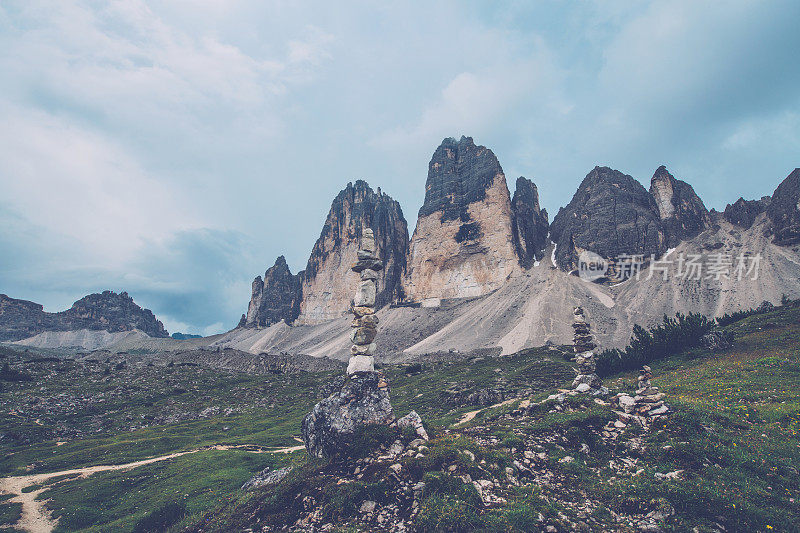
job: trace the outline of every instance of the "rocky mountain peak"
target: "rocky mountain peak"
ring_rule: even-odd
[[[732,204],[728,204],[724,210],[723,217],[730,223],[746,229],[750,228],[754,222],[757,216],[766,211],[771,202],[771,197],[766,196],[758,200],[746,200],[742,197]]]
[[[241,327],[265,327],[283,320],[290,324],[298,316],[301,296],[301,275],[292,275],[283,254],[276,259],[273,266],[266,271],[263,280],[260,275],[254,279],[252,286],[252,296],[245,319],[239,323]]]
[[[417,301],[430,298],[454,298],[483,295],[499,287],[519,266],[513,242],[511,201],[504,174],[496,157],[487,147],[476,145],[471,137],[463,137],[458,141],[449,137],[436,149],[429,164],[425,198],[412,239],[406,283],[406,293],[410,299]]]
[[[787,246],[800,243],[800,168],[796,168],[787,177],[774,191],[767,213],[773,224],[776,244]]]
[[[673,247],[682,241],[695,236],[711,225],[710,215],[703,202],[688,183],[677,179],[662,165],[656,171],[651,180],[650,192],[655,202],[663,226],[667,247]]]
[[[71,308],[65,311],[54,313],[45,312],[42,305],[33,302],[11,298],[5,295],[0,295],[0,340],[20,340],[45,331],[66,331],[86,329],[114,332],[130,331],[136,329],[141,331],[152,337],[169,337],[168,331],[149,309],[141,309],[126,292],[103,291],[105,292],[87,295],[74,303]]]
[[[405,272],[408,247],[408,228],[399,203],[379,190],[375,191],[362,179],[348,185],[335,198],[318,239],[313,248],[302,280],[302,299],[300,305],[300,319],[306,322],[315,322],[343,316],[348,310],[358,277],[349,271],[351,258],[356,256],[362,233],[367,227],[373,230],[377,247],[377,256],[385,263],[378,280],[377,308],[403,296],[401,282]]]
[[[453,138],[446,138],[435,151],[429,164],[425,200],[418,217],[424,217],[438,211],[441,215],[442,222],[460,219],[467,216],[466,209],[469,204],[484,200],[486,196],[486,191],[492,184],[496,176],[503,173],[499,162],[491,150],[483,146],[476,146],[472,138],[463,136],[458,142]]]
[[[64,312],[65,322],[70,325],[67,329],[104,329],[108,331],[128,331],[137,329],[153,337],[169,337],[168,333],[162,324],[149,309],[143,309],[134,302],[127,292],[116,293],[108,290],[101,293],[91,294],[75,302],[71,308]]]
[[[580,251],[590,250],[607,258],[612,258],[625,254],[661,255],[666,249],[666,239],[658,208],[652,195],[635,179],[611,168],[596,166],[584,179],[569,204],[558,212],[551,225],[551,239],[557,244],[556,260],[561,269],[570,270],[576,268]]]
[[[543,257],[546,246],[549,227],[547,211],[540,208],[538,190],[535,184],[530,180],[520,176],[516,182],[515,191],[511,202],[513,217],[512,231],[514,246],[522,266],[528,268]]]

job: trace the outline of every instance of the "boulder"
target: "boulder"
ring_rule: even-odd
[[[267,467],[242,485],[241,490],[252,490],[266,486],[276,484],[281,481],[292,471],[293,467],[285,467],[273,470]]]
[[[701,342],[703,347],[713,352],[718,352],[723,351],[733,346],[732,337],[729,333],[721,331],[712,331],[701,337]]]
[[[380,372],[367,372],[352,375],[344,384],[340,390],[317,404],[302,422],[302,437],[309,454],[318,457],[333,457],[344,453],[357,428],[362,426],[391,424],[395,420],[389,397],[389,390]]]
[[[411,411],[405,416],[397,420],[396,425],[401,428],[408,427],[413,428],[419,437],[427,441],[429,438],[427,433],[424,427],[422,419],[416,411]]]

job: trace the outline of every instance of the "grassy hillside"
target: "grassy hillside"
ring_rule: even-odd
[[[398,437],[412,454],[398,459],[378,459],[385,450],[351,464],[310,461],[304,452],[276,455],[212,449],[126,471],[98,473],[84,479],[60,479],[40,495],[60,519],[59,531],[131,531],[149,520],[174,530],[221,531],[264,525],[280,528],[309,518],[308,501],[318,515],[308,523],[331,523],[352,530],[378,528],[379,515],[424,530],[571,531],[635,531],[652,526],[674,531],[797,531],[800,517],[800,391],[800,308],[789,305],[727,325],[737,340],[733,349],[718,355],[699,349],[653,362],[654,384],[663,391],[673,412],[664,423],[645,432],[631,423],[612,439],[603,435],[608,424],[618,419],[610,404],[602,405],[589,398],[570,398],[565,402],[537,403],[571,380],[572,372],[559,351],[536,349],[510,357],[386,368],[397,415],[416,409],[435,436],[422,450],[404,435],[381,435],[390,441]],[[56,471],[82,466],[119,463],[222,443],[278,447],[294,445],[303,415],[328,392],[324,387],[337,377],[329,373],[252,376],[186,367],[121,368],[48,361],[21,364],[6,354],[13,366],[30,374],[32,381],[5,382],[0,397],[0,472],[4,475]],[[252,493],[237,488],[259,470],[293,464],[296,470],[279,485]],[[484,408],[467,425],[451,427],[466,412],[482,408],[474,403],[509,399],[518,398],[502,407]],[[634,373],[606,379],[613,392],[634,390]],[[2,504],[5,524],[17,513],[17,506]],[[376,502],[375,512],[361,513],[364,500]],[[472,481],[492,482],[480,495]],[[65,435],[65,427],[80,428],[80,436]],[[425,482],[416,499],[408,491]],[[54,401],[46,410],[35,397]],[[400,463],[399,474],[388,468]]]

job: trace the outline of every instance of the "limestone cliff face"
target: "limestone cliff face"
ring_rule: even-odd
[[[356,256],[361,235],[365,228],[373,228],[379,255],[385,267],[379,274],[376,306],[381,307],[403,296],[401,281],[405,272],[408,249],[408,229],[399,203],[379,190],[373,191],[366,182],[360,180],[350,184],[335,197],[320,235],[313,248],[302,281],[299,322],[313,323],[340,317],[348,312],[353,293],[359,280],[359,276],[349,270]]]
[[[89,295],[75,302],[71,308],[65,311],[54,313],[45,312],[42,305],[27,301],[14,299],[0,293],[0,340],[20,340],[45,331],[66,331],[86,329],[119,332],[137,329],[152,337],[169,337],[168,332],[150,310],[140,308],[126,292],[116,293],[112,291]]]
[[[800,243],[800,168],[796,168],[778,187],[773,194],[767,213],[774,226],[774,242],[779,245],[788,246]]]
[[[606,167],[595,167],[585,178],[569,204],[558,212],[551,226],[551,239],[557,244],[556,261],[563,270],[575,269],[580,251],[589,250],[609,259],[625,254],[660,255],[667,249],[667,241],[656,201],[640,183],[630,176]],[[662,202],[666,213],[670,213],[671,202]]]
[[[254,279],[252,286],[252,295],[247,314],[242,322],[240,322],[240,327],[264,327],[285,320],[288,324],[297,318],[302,295],[301,288],[301,279],[302,273],[293,276],[283,255],[279,256],[274,265],[266,271],[263,280],[260,275]]]
[[[659,166],[651,180],[650,193],[653,197],[662,223],[667,246],[671,248],[676,246],[681,242],[695,236],[711,226],[711,221],[709,213],[702,201],[688,183],[675,179],[664,166]]]
[[[482,295],[500,287],[509,277],[520,269],[513,241],[511,201],[504,174],[495,155],[485,147],[475,145],[472,138],[463,137],[458,141],[452,138],[445,139],[435,152],[429,164],[425,198],[411,242],[405,288],[407,299],[418,301],[434,298],[458,298]]]
[[[530,268],[534,263],[542,258],[546,247],[549,228],[548,216],[547,211],[540,208],[538,190],[533,182],[523,177],[519,177],[516,182],[515,190],[511,204],[513,213],[512,230],[513,243],[521,265],[525,268]]]

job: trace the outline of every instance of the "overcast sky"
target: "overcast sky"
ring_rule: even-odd
[[[467,135],[496,152],[511,186],[519,174],[533,179],[551,216],[567,203],[582,179],[595,165],[607,165],[637,177],[645,186],[659,164],[694,186],[709,208],[721,209],[738,198],[767,196],[800,162],[800,2],[627,2],[318,2],[203,0],[81,2],[2,0],[0,12],[0,293],[42,303],[48,311],[63,310],[88,292],[127,290],[140,305],[152,309],[171,331],[211,334],[233,327],[248,304],[251,280],[284,254],[294,272],[303,268],[335,194],[350,181],[361,178],[400,201],[412,232],[423,199],[428,160],[443,137]]]

